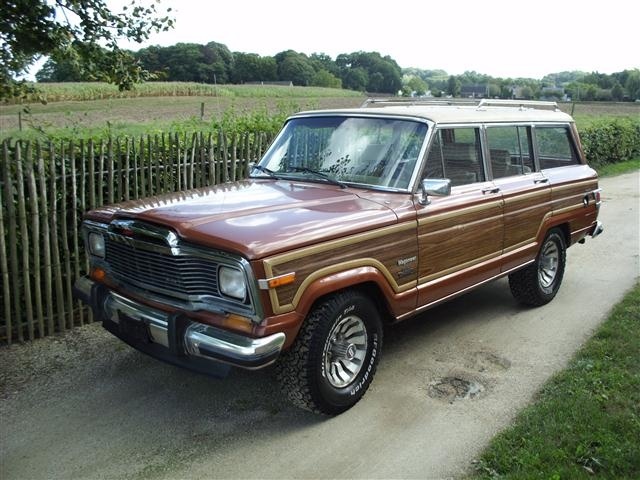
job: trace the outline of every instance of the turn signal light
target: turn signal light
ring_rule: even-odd
[[[242,331],[247,333],[251,333],[253,326],[251,321],[249,318],[234,314],[228,314],[223,322],[223,326],[237,331]]]
[[[106,273],[103,269],[95,267],[91,269],[90,276],[93,280],[100,281],[104,280],[105,276],[106,278]]]
[[[285,285],[290,284],[294,282],[296,277],[295,272],[292,272],[269,279],[266,281],[268,288],[276,288]]]

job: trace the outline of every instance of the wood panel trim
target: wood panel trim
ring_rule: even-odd
[[[401,293],[415,287],[417,282],[415,280],[399,285],[384,264],[373,258],[361,258],[321,268],[305,278],[298,288],[290,304],[280,305],[276,289],[269,289],[269,295],[272,305],[275,314],[279,314],[286,313],[295,309],[305,291],[312,283],[321,278],[334,274],[362,267],[373,267],[380,271],[396,293]],[[266,275],[270,275],[269,271]]]
[[[418,220],[418,227],[422,226],[426,224],[443,220],[453,217],[495,208],[496,207],[502,207],[503,202],[501,198],[500,200],[495,200],[488,203],[484,203],[460,209],[452,205],[453,210],[448,211],[431,215],[427,213],[422,215]]]
[[[492,253],[484,256],[483,257],[466,262],[463,264],[452,267],[446,270],[440,271],[434,274],[419,278],[418,281],[418,286],[431,281],[457,272],[498,257],[502,256],[502,249],[501,251]]]
[[[350,236],[295,250],[291,252],[276,255],[264,260],[265,273],[269,277],[273,276],[272,268],[277,265],[308,256],[328,251],[337,248],[341,248],[373,239],[408,230],[416,230],[416,221],[411,221],[405,223],[389,226],[370,232],[366,232]]]

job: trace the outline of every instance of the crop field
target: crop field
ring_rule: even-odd
[[[311,87],[244,85],[218,86],[189,83],[167,82],[143,84],[130,92],[119,92],[114,85],[87,83],[42,84],[43,97],[48,102],[44,104],[34,98],[22,105],[0,105],[0,139],[71,138],[103,137],[107,135],[130,135],[151,134],[162,131],[190,131],[207,129],[225,116],[285,116],[297,111],[318,108],[342,108],[359,106],[366,98],[363,94],[346,90]]]
[[[226,85],[220,86],[172,82],[155,82],[137,86],[132,92],[119,92],[114,85],[87,83],[42,84],[46,105],[32,99],[26,105],[0,105],[0,139],[46,139],[101,138],[120,135],[135,136],[171,131],[176,132],[188,132],[212,129],[225,117],[251,117],[252,124],[271,117],[276,122],[297,111],[320,108],[345,108],[361,106],[366,97],[361,93],[338,89],[260,85]],[[640,103],[616,103],[592,102],[573,104],[561,104],[560,109],[573,114],[580,128],[601,120],[622,117],[640,118]]]

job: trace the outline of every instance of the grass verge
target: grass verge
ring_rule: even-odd
[[[514,425],[494,438],[477,463],[477,471],[471,478],[535,479],[564,479],[587,478],[640,479],[640,283],[613,310],[609,317],[596,333],[576,355],[567,368],[551,379],[539,393],[534,404],[526,408],[517,418]]]
[[[640,169],[640,158],[635,158],[626,161],[610,164],[595,167],[600,177],[612,176],[630,172],[636,170]]]

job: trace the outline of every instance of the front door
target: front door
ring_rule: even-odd
[[[498,187],[493,182],[488,181],[483,163],[479,128],[457,127],[453,128],[441,128],[436,131],[428,157],[424,178],[449,178],[452,182],[451,195],[443,197],[430,196],[428,205],[417,205],[419,262],[418,283],[418,307],[432,304],[466,288],[499,274],[503,240],[502,197]]]

